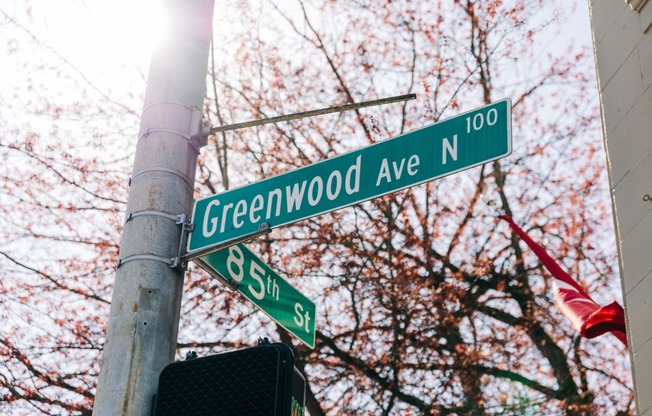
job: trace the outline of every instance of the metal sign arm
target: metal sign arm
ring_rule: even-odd
[[[346,111],[403,101],[411,100],[416,98],[416,94],[406,94],[392,97],[369,101],[319,109],[307,111],[286,115],[238,123],[210,128],[210,134],[262,125],[311,117],[333,113]]]

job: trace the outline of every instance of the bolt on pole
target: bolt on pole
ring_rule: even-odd
[[[179,264],[179,243],[183,227],[182,218],[191,212],[197,157],[207,137],[200,135],[202,110],[205,91],[214,0],[162,0],[161,4],[170,19],[168,36],[152,56],[129,194],[118,267],[116,274],[104,351],[93,412],[94,416],[125,415],[149,416],[160,373],[165,366],[173,361],[176,347],[184,273]]]

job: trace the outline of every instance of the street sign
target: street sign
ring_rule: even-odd
[[[454,117],[421,129],[298,169],[197,201],[194,206],[192,221],[194,228],[189,238],[186,258],[192,258],[234,243],[256,234],[259,226],[264,224],[274,228],[338,209],[394,192],[507,156],[511,153],[511,100],[506,99]]]
[[[264,263],[258,257],[242,244],[238,244],[193,260],[209,273],[233,287],[262,310],[271,318],[309,347],[314,349],[315,339],[315,304],[296,289]]]

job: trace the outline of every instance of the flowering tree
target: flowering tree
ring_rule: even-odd
[[[333,2],[252,0],[220,5],[210,59],[205,115],[213,126],[412,92],[418,95],[417,101],[212,135],[200,158],[196,197],[206,196],[345,153],[507,97],[513,104],[513,153],[509,157],[458,174],[279,229],[247,245],[317,304],[317,346],[309,350],[236,294],[191,265],[186,280],[179,339],[180,356],[189,348],[207,354],[252,344],[261,335],[293,345],[297,367],[306,375],[309,414],[613,414],[633,411],[631,383],[626,352],[615,338],[584,339],[577,336],[553,303],[548,274],[528,248],[497,219],[498,212],[509,214],[602,304],[614,297],[618,288],[592,57],[587,50],[555,50],[553,38],[561,16],[559,10],[539,1]],[[24,127],[1,121],[3,239],[0,249],[3,278],[0,282],[0,305],[5,323],[0,333],[0,409],[40,410],[47,414],[87,414],[92,403],[119,240],[140,96],[113,99],[75,72],[60,82],[83,91],[79,102],[33,102],[26,106],[33,116]]]

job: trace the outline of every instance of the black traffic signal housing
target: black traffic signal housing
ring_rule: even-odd
[[[280,343],[266,343],[254,347],[173,363],[164,368],[159,378],[158,392],[153,401],[152,416],[241,416],[245,415],[260,416],[300,416],[304,414],[305,400],[305,379],[294,366],[292,350],[287,345]]]

